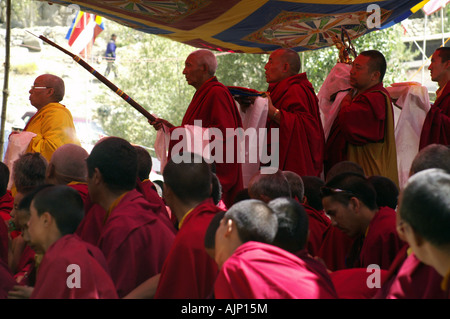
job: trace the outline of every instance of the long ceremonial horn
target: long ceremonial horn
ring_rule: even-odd
[[[70,56],[79,64],[107,86],[118,95],[121,97],[139,112],[143,115],[150,121],[154,121],[156,118],[140,105],[111,82],[93,68],[86,62],[83,59],[60,46],[43,36],[42,35],[38,36],[34,34],[27,30],[27,32],[49,44]]]

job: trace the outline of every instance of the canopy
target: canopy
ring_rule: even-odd
[[[313,0],[309,1],[293,0],[147,0],[99,0],[69,1],[55,0],[50,2],[78,8],[84,11],[96,14],[124,25],[144,32],[158,35],[199,48],[207,48],[212,50],[242,53],[267,53],[282,47],[289,47],[297,51],[314,50],[334,45],[334,37],[341,38],[341,29],[345,28],[350,38],[354,39],[369,32],[388,27],[405,19],[410,15],[424,6],[429,1],[415,0],[386,0],[382,1],[364,0]]]

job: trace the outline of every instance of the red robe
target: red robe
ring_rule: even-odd
[[[353,265],[348,264],[349,268],[365,268],[372,264],[376,264],[382,269],[388,270],[398,253],[405,244],[406,243],[399,238],[396,227],[396,211],[388,207],[381,207],[370,222],[366,235],[363,239],[362,247],[359,252],[358,257]],[[355,244],[359,241],[356,239]]]
[[[308,216],[309,222],[309,236],[307,244],[307,249],[309,253],[313,256],[317,256],[321,247],[324,235],[331,223],[331,220],[327,217],[323,211],[319,211],[306,204],[302,204]]]
[[[8,232],[8,228],[4,220],[0,218],[0,260],[4,260],[7,264],[8,260],[9,240]]]
[[[264,243],[250,241],[239,246],[235,251],[232,256],[227,259],[223,265],[220,271],[214,286],[214,294],[216,299],[332,299],[336,298],[336,293],[320,275],[310,269],[307,263],[296,256],[280,248]]]
[[[176,234],[176,229],[171,219],[168,211],[164,201],[159,195],[152,181],[148,180],[140,181],[138,178],[136,185],[136,189],[151,203],[155,203],[161,206],[161,214],[160,216],[163,221],[168,224],[169,228],[171,228]]]
[[[355,96],[351,102],[346,102],[345,98],[341,104],[339,112],[330,130],[329,136],[326,143],[324,164],[325,174],[337,163],[348,160],[354,161],[361,165],[368,176],[375,175],[379,175],[388,177],[398,185],[398,176],[397,163],[394,134],[393,112],[391,102],[387,105],[387,98],[389,94],[381,82],[362,93]]]
[[[14,276],[15,280],[21,285],[34,286],[35,282],[36,269],[35,258],[36,252],[28,245],[26,245],[22,253],[21,257],[17,266],[17,270]],[[19,278],[23,278],[20,281]]]
[[[372,299],[382,287],[369,287],[368,281],[373,284],[372,278],[368,278],[374,274],[366,268],[354,268],[350,269],[343,269],[330,273],[330,276],[336,289],[339,299]],[[380,284],[383,283],[387,276],[387,270],[380,269],[379,276]]]
[[[301,73],[287,78],[279,82],[269,84],[268,91],[272,100],[273,105],[280,111],[280,125],[269,118],[267,122],[268,134],[268,150],[271,150],[271,135],[270,128],[279,128],[279,169],[285,171],[292,171],[301,176],[319,176],[323,169],[323,162],[325,138],[319,111],[318,100],[312,85],[308,80],[305,73]]]
[[[404,249],[399,259],[399,264],[397,271],[394,273],[390,273],[391,277],[383,284],[382,291],[374,297],[378,299],[447,299],[446,293],[441,288],[441,283],[443,278],[434,268],[423,263],[412,253],[408,255]]]
[[[119,297],[122,298],[147,279],[161,272],[162,266],[171,248],[175,235],[159,217],[162,209],[160,205],[150,203],[136,190],[131,190],[123,196],[120,201],[107,218],[97,244],[104,254]]]
[[[326,265],[329,270],[334,271],[342,269],[346,269],[346,258],[353,244],[354,240],[344,233],[338,228],[333,226],[330,224],[328,228],[324,233],[323,240],[317,255],[319,257],[324,261]]]
[[[51,245],[44,255],[38,273],[35,286],[30,299],[117,299],[114,285],[108,273],[105,260],[100,250],[96,247],[84,242],[75,235],[66,235],[61,238]],[[69,283],[76,284],[75,275],[78,271],[68,268],[69,265],[78,265],[80,287],[69,287]]]
[[[7,263],[4,261],[0,259],[0,299],[6,299],[9,291],[12,290],[13,286],[17,284],[16,283],[10,270]]]
[[[224,140],[226,137],[226,128],[235,130],[242,127],[239,111],[233,98],[227,87],[218,81],[216,77],[212,77],[199,88],[194,95],[192,101],[187,109],[182,121],[181,126],[188,125],[194,125],[194,120],[202,120],[201,124],[203,128],[218,128],[222,133]],[[242,166],[237,159],[238,144],[236,139],[231,140],[225,140],[223,147],[219,150],[223,153],[222,163],[216,162],[216,174],[221,184],[223,194],[222,198],[227,207],[232,205],[236,194],[243,189]],[[231,164],[226,160],[227,156],[226,147],[227,143],[233,143],[234,147],[234,158]],[[173,146],[180,142],[181,140],[171,140],[169,147],[169,157],[170,157]],[[171,128],[171,132],[176,128]]]
[[[78,191],[83,201],[85,208],[90,204],[89,199],[88,188],[87,183],[77,182],[72,182],[66,185],[73,188]]]
[[[204,239],[206,231],[212,219],[221,209],[214,204],[212,199],[207,199],[194,208],[184,219],[182,225],[178,232],[171,250],[164,264],[155,297],[155,299],[204,299],[208,297],[212,294],[214,284],[218,271],[216,262],[207,254],[204,244]]]
[[[450,80],[443,89],[439,97],[431,107],[425,119],[422,129],[419,146],[419,150],[430,144],[437,144],[450,145]]]
[[[7,190],[5,194],[1,197],[0,198],[0,216],[4,221],[8,221],[11,218],[10,213],[13,208],[14,202],[14,198],[9,190]]]

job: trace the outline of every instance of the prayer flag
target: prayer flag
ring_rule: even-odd
[[[72,50],[76,55],[81,53],[85,55],[85,50],[89,50],[96,38],[104,29],[104,22],[102,21],[102,17],[92,14],[79,11],[74,19],[70,28],[66,36],[69,46],[71,46]]]

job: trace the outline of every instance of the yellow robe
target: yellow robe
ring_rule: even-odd
[[[62,145],[71,143],[74,144],[81,145],[77,137],[71,113],[65,106],[59,103],[49,103],[38,111],[29,121],[24,130],[38,134],[31,141],[26,151],[31,153],[40,152],[49,162],[54,151]]]

